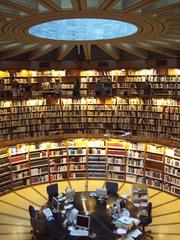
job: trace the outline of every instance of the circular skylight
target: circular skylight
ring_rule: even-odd
[[[77,41],[100,40],[104,40],[125,37],[131,35],[138,31],[135,25],[129,23],[116,20],[103,19],[87,18],[81,18],[79,19],[71,19],[55,20],[39,24],[34,26],[29,29],[29,33],[37,37],[48,39],[56,40]]]

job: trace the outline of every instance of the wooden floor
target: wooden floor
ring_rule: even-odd
[[[38,185],[13,192],[0,197],[0,240],[31,240],[31,235],[30,233],[31,229],[29,220],[28,205],[39,206],[43,205],[46,202],[47,198],[46,188],[47,184]],[[180,199],[164,192],[159,191],[149,188],[149,198],[153,205],[153,221],[149,228],[151,229],[155,240],[180,240]],[[85,181],[81,180],[82,181],[77,181],[63,182],[59,183],[59,192],[65,191],[65,188],[70,186],[74,188],[78,191],[85,191]],[[131,195],[131,184],[123,183],[119,183],[119,193],[124,194]],[[101,187],[104,185],[104,181],[98,181],[88,180],[88,191],[94,191],[97,187]]]

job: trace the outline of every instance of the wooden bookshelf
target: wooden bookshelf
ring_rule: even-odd
[[[108,71],[98,71],[94,70],[88,71],[82,71],[78,70],[74,71],[67,70],[61,71],[61,70],[31,71],[26,70],[18,71],[0,71],[0,78],[4,79],[4,90],[8,92],[11,88],[12,84],[15,80],[22,86],[28,83],[32,85],[33,95],[39,95],[39,91],[42,91],[41,84],[45,78],[50,82],[50,95],[54,95],[52,91],[56,78],[61,82],[61,92],[63,97],[73,97],[73,90],[75,79],[78,77],[80,80],[80,93],[81,97],[94,96],[98,97],[113,96],[121,96],[127,95],[133,97],[138,97],[142,96],[143,92],[144,83],[147,78],[150,83],[154,93],[155,97],[162,97],[180,99],[180,69],[168,69],[162,68],[158,69],[123,69]],[[105,90],[105,83],[110,82],[113,90],[109,92]],[[101,89],[97,92],[96,90],[97,88]]]
[[[9,149],[7,148],[1,148],[0,151],[0,193],[4,193],[11,190],[12,188],[12,181],[11,170],[11,166],[9,160]]]
[[[100,179],[125,182],[145,184],[149,186],[160,190],[169,192],[180,197],[180,143],[174,141],[170,142],[159,140],[159,143],[153,142],[153,139],[146,140],[140,137],[133,138],[119,138],[114,136],[92,135],[83,134],[78,137],[77,134],[71,135],[54,136],[44,138],[40,137],[21,140],[8,142],[1,144],[0,159],[0,172],[1,176],[0,187],[1,195],[14,189],[21,188],[31,185],[42,183],[61,181],[71,179]]]
[[[139,135],[156,138],[163,138],[180,137],[180,101],[171,99],[159,99],[155,98],[151,99],[151,103],[144,103],[142,99],[136,98],[131,98],[127,99],[118,97],[113,97],[111,98],[104,99],[98,98],[82,98],[78,99],[66,98],[50,98],[46,99],[44,98],[24,100],[0,101],[0,115],[1,119],[0,124],[2,130],[0,134],[0,139],[13,139],[30,137],[43,136],[66,133],[71,133],[106,134],[110,134],[115,131],[130,131],[134,135]]]
[[[132,187],[132,202],[136,207],[141,208],[147,207],[148,203],[148,189],[146,184],[134,183]]]
[[[161,68],[159,69],[123,69],[108,71],[99,71],[93,70],[89,71],[71,70],[63,70],[29,71],[25,70],[19,71],[0,71],[0,77],[4,79],[4,87],[2,90],[9,91],[14,80],[18,81],[20,85],[28,83],[32,85],[33,93],[31,99],[16,99],[7,100],[7,97],[1,97],[0,106],[0,124],[1,130],[0,139],[12,139],[32,137],[66,133],[89,134],[110,134],[116,131],[130,131],[135,135],[141,135],[146,137],[163,138],[180,137],[180,69],[173,69]],[[51,97],[42,98],[41,90],[41,84],[46,77],[50,83],[52,91],[56,78],[62,83],[62,93],[61,98]],[[146,79],[148,79],[154,92],[152,98],[143,100],[143,87]],[[112,94],[96,94],[96,90],[97,84],[101,84],[100,88],[103,92],[104,86],[109,80],[112,85]],[[80,78],[80,98],[73,98],[73,85],[76,77]],[[126,97],[125,91],[128,93]],[[129,170],[132,170],[129,165]]]
[[[167,147],[165,151],[165,155],[164,174],[164,184],[163,189],[169,192],[172,192],[179,195],[180,193],[180,188],[179,190],[180,182],[180,152],[178,147],[178,149],[174,148],[169,148]]]

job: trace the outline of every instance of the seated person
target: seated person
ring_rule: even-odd
[[[46,232],[52,239],[63,240],[67,239],[68,234],[68,230],[64,228],[63,229],[62,221],[62,217],[58,214],[53,214],[50,209],[47,208],[43,210],[43,212],[46,217]],[[48,214],[51,218],[49,219],[47,218]]]

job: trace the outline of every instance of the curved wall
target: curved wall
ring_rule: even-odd
[[[151,187],[169,192],[178,196],[180,195],[180,181],[179,177],[180,161],[179,142],[172,141],[171,143],[161,140],[146,139],[141,137],[119,138],[117,136],[89,135],[75,135],[69,135],[55,136],[49,137],[33,138],[15,141],[10,141],[5,143],[1,143],[0,156],[0,176],[1,174],[0,188],[1,194],[19,188],[40,183],[61,181],[66,180],[95,179],[112,181],[135,182],[147,183]]]
[[[83,97],[79,99],[65,98],[46,98],[23,100],[1,101],[0,106],[0,126],[1,130],[0,134],[0,138],[7,139],[14,139],[28,137],[45,136],[55,134],[78,133],[96,134],[94,133],[104,134],[111,133],[115,131],[130,131],[135,135],[140,135],[148,137],[161,138],[180,137],[180,109],[178,100],[170,99],[152,99],[147,102],[143,102],[143,100],[138,98],[128,98],[114,97],[105,99]]]

